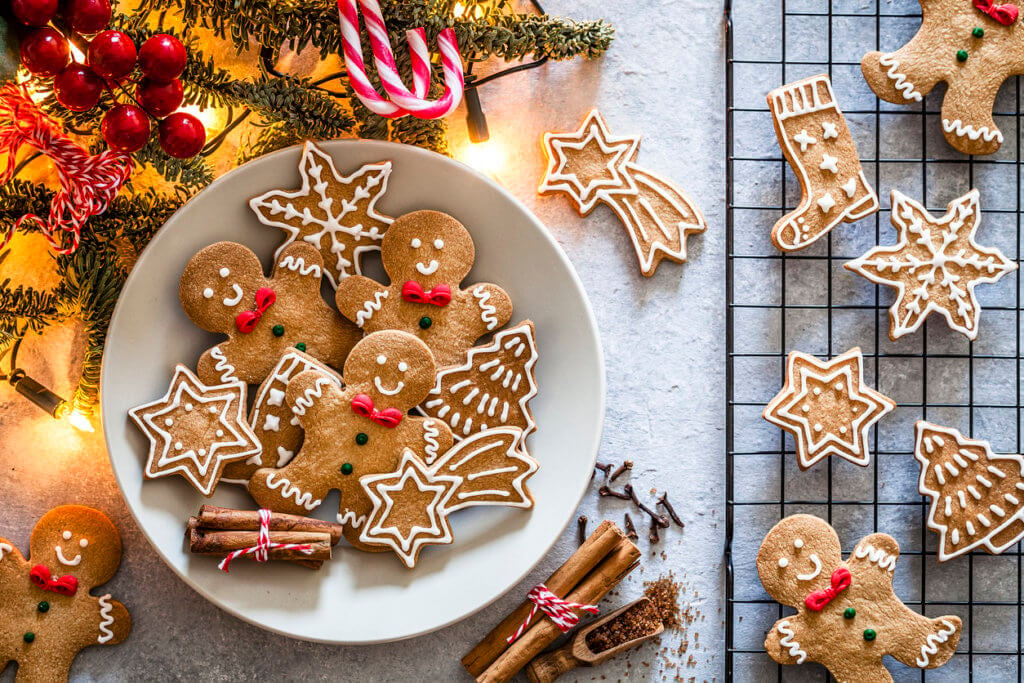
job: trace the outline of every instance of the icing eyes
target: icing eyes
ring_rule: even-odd
[[[403,373],[407,371],[408,369],[408,364],[403,361],[398,363],[398,370]]]
[[[378,356],[376,360],[379,365],[383,365],[386,363],[387,359],[385,355],[382,354]]]
[[[219,274],[222,278],[226,277],[230,275],[230,271],[228,268],[224,267],[219,270]]]
[[[783,557],[781,557],[778,561],[778,566],[781,568],[785,568],[788,566],[789,562],[787,558]]]
[[[439,250],[444,248],[444,241],[439,238],[434,240],[433,244],[435,248]]]
[[[82,538],[79,543],[80,547],[84,549],[85,548],[89,545],[89,543],[88,539],[84,538]]]
[[[417,249],[421,247],[422,245],[422,241],[418,238],[413,238],[410,244],[413,249]]]
[[[66,530],[62,532],[62,536],[64,540],[70,540],[72,536],[72,532]]]
[[[203,294],[204,298],[209,299],[213,297],[214,295],[214,291],[213,289],[208,287],[203,290]]]
[[[803,540],[798,538],[794,542],[794,546],[796,549],[800,549],[804,547],[804,542]]]

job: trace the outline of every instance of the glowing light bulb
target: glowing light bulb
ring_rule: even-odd
[[[208,140],[218,134],[224,127],[226,112],[218,108],[213,107],[201,108],[193,103],[182,107],[178,110],[187,113],[188,113],[198,118],[206,130]]]
[[[91,433],[95,431],[94,428],[86,415],[77,409],[72,411],[71,411],[67,417],[68,422],[77,430]]]
[[[501,170],[505,162],[505,150],[497,141],[491,139],[487,141],[469,145],[465,148],[462,157],[463,161],[479,171],[488,175],[494,176]]]

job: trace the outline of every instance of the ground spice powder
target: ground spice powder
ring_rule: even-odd
[[[633,606],[612,620],[600,626],[587,634],[586,641],[591,651],[597,653],[606,651],[635,639],[650,635],[657,631],[662,623],[659,612],[652,602],[646,601]]]

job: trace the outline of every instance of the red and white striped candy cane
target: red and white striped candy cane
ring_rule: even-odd
[[[552,592],[544,584],[540,584],[531,589],[526,598],[533,603],[533,607],[524,621],[511,636],[506,639],[510,645],[521,636],[528,628],[538,610],[543,611],[556,625],[563,633],[569,631],[578,624],[580,617],[574,610],[585,611],[596,615],[599,611],[598,606],[564,601]]]
[[[403,83],[396,64],[381,10],[377,0],[338,0],[344,55],[351,85],[357,96],[372,111],[389,119],[409,115],[425,119],[441,118],[455,110],[462,98],[464,90],[464,77],[461,58],[453,28],[445,29],[437,36],[446,90],[438,100],[426,99],[431,77],[430,58],[426,43],[425,31],[421,28],[407,31],[413,75],[413,91],[409,90]],[[362,10],[379,76],[390,101],[379,94],[367,76],[359,34],[358,7]]]
[[[294,549],[308,555],[312,553],[312,546],[308,544],[288,544],[274,543],[270,541],[269,530],[271,511],[264,508],[259,510],[260,523],[257,544],[251,547],[233,551],[226,556],[218,565],[221,570],[228,572],[230,562],[242,555],[253,554],[256,562],[267,562],[269,558],[269,550],[274,548],[285,549]]]

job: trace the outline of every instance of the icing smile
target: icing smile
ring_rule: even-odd
[[[799,574],[795,577],[801,581],[807,581],[812,580],[818,577],[822,570],[822,564],[816,553],[812,553],[809,557],[814,566],[814,570],[812,572],[804,574]]]
[[[58,561],[63,565],[68,566],[76,566],[80,564],[82,560],[82,555],[80,554],[76,555],[73,559],[69,560],[64,555],[61,546],[55,546],[55,550]]]
[[[419,273],[423,275],[431,275],[436,272],[439,267],[439,262],[436,260],[431,260],[429,264],[425,266],[422,262],[416,263],[416,268]]]
[[[235,306],[242,300],[243,296],[243,291],[241,287],[237,284],[232,284],[232,289],[234,293],[234,297],[230,298],[225,298],[222,303],[226,306]]]
[[[399,381],[391,391],[384,388],[379,377],[374,377],[374,384],[377,390],[382,394],[388,396],[393,396],[399,393],[404,387],[404,381]]]

